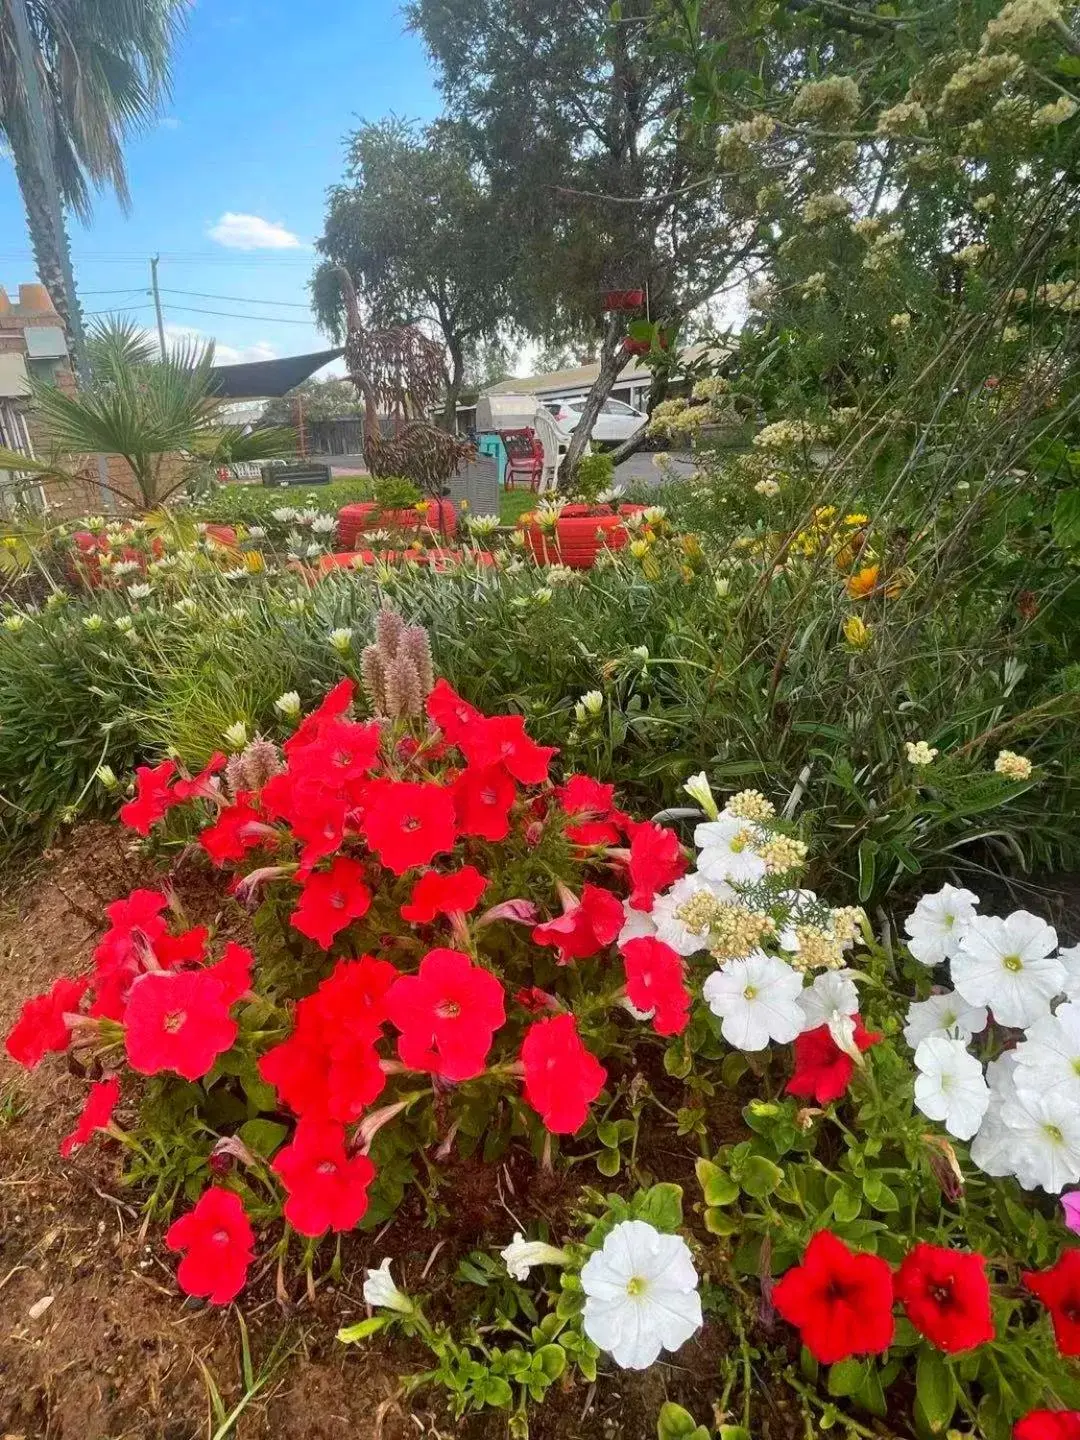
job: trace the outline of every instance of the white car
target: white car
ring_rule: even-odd
[[[590,436],[592,442],[602,444],[619,444],[633,436],[648,419],[646,414],[623,402],[609,398],[602,406]],[[569,432],[573,431],[580,421],[585,404],[584,398],[545,401],[544,403],[562,429]]]

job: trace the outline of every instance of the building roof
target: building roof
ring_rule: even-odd
[[[591,388],[599,372],[598,361],[582,366],[524,377],[513,377],[488,387],[486,394],[511,394],[534,393],[556,395]],[[636,383],[649,384],[653,373],[635,357],[628,362],[617,378],[616,384]],[[727,351],[718,350],[716,346],[692,345],[680,352],[689,361],[698,360],[712,351],[718,358]]]

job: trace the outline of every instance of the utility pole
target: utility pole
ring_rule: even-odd
[[[161,358],[166,359],[166,343],[158,279],[158,272],[159,256],[155,255],[150,259],[153,297],[155,307]]]
[[[63,281],[67,294],[67,304],[75,369],[80,382],[88,382],[88,368],[82,319],[77,297],[64,219],[63,206],[55,168],[51,134],[45,109],[25,0],[3,0],[10,15],[15,39],[18,67],[27,98],[30,138],[38,171],[46,194],[55,241],[60,258]]]

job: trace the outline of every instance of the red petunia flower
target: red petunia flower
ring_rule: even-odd
[[[452,849],[456,838],[454,804],[449,792],[437,784],[419,783],[377,779],[366,787],[362,828],[367,843],[389,869],[399,875],[409,868],[429,864],[438,853]]]
[[[298,906],[291,916],[292,926],[328,950],[338,932],[366,914],[371,904],[371,892],[364,883],[364,868],[359,862],[345,856],[337,856],[327,871],[311,873],[304,885]]]
[[[67,1159],[75,1149],[88,1143],[96,1131],[107,1128],[120,1097],[120,1078],[114,1075],[105,1080],[92,1085],[83,1108],[74,1129],[59,1143],[59,1154]]]
[[[326,724],[346,714],[352,704],[355,692],[355,682],[350,677],[341,681],[328,692],[318,707],[303,719],[282,747],[285,754],[289,755],[315,742]]]
[[[132,983],[124,1015],[126,1051],[130,1065],[142,1074],[151,1075],[167,1069],[193,1081],[202,1077],[211,1069],[218,1055],[229,1049],[235,1041],[239,1027],[229,1014],[229,1003],[218,980],[208,971],[145,972]]]
[[[488,883],[483,875],[473,866],[468,865],[455,872],[443,873],[432,870],[424,873],[415,884],[410,899],[400,910],[402,918],[413,924],[429,924],[439,915],[466,914],[476,907]]]
[[[540,1116],[547,1129],[555,1134],[572,1134],[581,1128],[588,1116],[588,1107],[603,1089],[607,1076],[605,1069],[580,1039],[575,1018],[572,1014],[564,1013],[533,1023],[527,1031],[521,1048],[521,1060],[524,1066],[524,1095],[527,1102]]]
[[[1065,1250],[1055,1265],[1041,1272],[1023,1272],[1022,1282],[1050,1311],[1058,1351],[1065,1356],[1080,1356],[1080,1249]]]
[[[889,1348],[894,1333],[892,1273],[886,1261],[874,1255],[854,1252],[830,1231],[819,1231],[812,1237],[800,1265],[787,1271],[772,1289],[772,1303],[783,1318],[800,1330],[802,1342],[820,1363],[830,1365],[857,1354],[877,1354]]]
[[[630,847],[629,872],[632,888],[628,903],[632,909],[646,912],[651,911],[656,894],[670,886],[686,872],[687,862],[677,835],[672,831],[651,821],[630,824],[631,843]]]
[[[485,718],[479,710],[461,697],[445,679],[440,677],[427,697],[426,708],[428,716],[450,743],[456,745],[475,723]]]
[[[230,941],[226,946],[221,959],[215,964],[206,968],[201,974],[218,981],[226,1005],[232,1005],[251,989],[254,958],[251,949]]]
[[[556,947],[558,964],[593,956],[613,942],[623,927],[625,917],[622,905],[610,892],[586,883],[579,902],[567,891],[563,896],[564,914],[535,927],[532,933],[532,940],[539,945]]]
[[[111,903],[106,907],[106,914],[110,921],[112,930],[125,934],[141,931],[152,943],[157,936],[165,932],[166,923],[161,914],[169,905],[169,897],[164,891],[136,888],[126,897]]]
[[[510,775],[523,784],[539,784],[547,779],[551,759],[558,751],[557,747],[541,747],[526,734],[524,717],[516,715],[501,715],[492,717],[480,717],[466,728],[456,743],[471,764],[483,767],[502,765]]]
[[[207,1297],[212,1304],[223,1305],[232,1301],[245,1285],[249,1267],[254,1257],[254,1235],[240,1198],[236,1193],[219,1186],[211,1186],[205,1190],[192,1210],[175,1221],[166,1233],[165,1242],[169,1250],[186,1252],[178,1267],[177,1280],[182,1290],[190,1295]]]
[[[386,1012],[386,997],[398,973],[391,963],[366,956],[357,961],[340,961],[314,994],[299,1002],[294,1029],[288,1038],[267,1052],[258,1063],[261,1077],[276,1088],[279,1098],[299,1115],[351,1123],[379,1096],[386,1082],[375,1047]]]
[[[386,999],[390,1021],[400,1030],[398,1049],[402,1062],[410,1068],[429,1071],[455,1083],[474,1078],[483,1072],[495,1030],[505,1022],[504,989],[496,977],[465,955],[448,947],[429,950],[416,975],[399,977]]]
[[[162,969],[169,969],[180,965],[199,963],[204,957],[209,936],[208,928],[204,926],[190,928],[176,936],[164,934],[152,942],[153,953]]]
[[[1054,1410],[1034,1410],[1015,1423],[1012,1440],[1080,1440],[1080,1411]]]
[[[144,836],[148,836],[152,826],[162,819],[169,809],[178,802],[169,789],[170,783],[176,773],[176,761],[165,760],[155,767],[139,766],[136,772],[136,798],[121,805],[119,813],[120,822]]]
[[[688,1024],[691,998],[685,983],[685,964],[682,958],[672,947],[654,937],[637,937],[627,941],[620,948],[624,960],[627,996],[632,1004],[640,1011],[653,1011],[653,1026],[657,1033],[665,1036],[682,1034]]]
[[[995,1332],[991,1310],[990,1291],[984,1256],[919,1242],[904,1259],[894,1277],[894,1293],[915,1328],[938,1348],[950,1354],[971,1349],[994,1339]]]
[[[499,766],[479,767],[470,765],[458,777],[451,788],[458,828],[461,834],[480,837],[495,842],[505,839],[510,832],[510,812],[517,795],[515,781]]]
[[[575,845],[582,848],[618,846],[622,839],[618,826],[608,820],[591,820],[578,824],[566,826],[564,833],[569,841]]]
[[[586,815],[602,819],[607,817],[612,809],[614,798],[614,785],[602,783],[590,776],[576,774],[569,777],[556,791],[561,806],[568,816]]]
[[[854,1059],[838,1046],[827,1025],[798,1035],[794,1043],[796,1068],[786,1088],[787,1093],[812,1099],[820,1106],[839,1099],[845,1092],[855,1069]],[[855,1015],[854,1042],[861,1053],[882,1041],[881,1033],[865,1031],[860,1016]]]
[[[262,812],[250,802],[250,797],[239,796],[236,803],[223,809],[213,824],[202,829],[199,836],[199,842],[216,866],[222,868],[227,862],[242,860],[248,851],[277,838],[276,833],[266,824]]]
[[[64,1052],[70,1044],[71,1032],[64,1018],[65,1013],[76,1012],[89,983],[89,976],[76,980],[61,976],[49,990],[26,1001],[6,1038],[6,1049],[11,1058],[26,1069],[34,1069],[47,1052]]]
[[[311,1237],[321,1236],[327,1229],[346,1231],[356,1227],[368,1208],[368,1188],[375,1175],[375,1166],[365,1155],[346,1156],[344,1126],[328,1121],[300,1118],[290,1143],[277,1152],[272,1167],[281,1179],[288,1194],[284,1207],[284,1216],[299,1233]]]
[[[380,730],[376,721],[364,724],[332,718],[323,724],[315,741],[301,750],[299,757],[306,775],[318,777],[332,787],[340,787],[366,776],[375,766],[378,760],[380,744]],[[295,752],[291,758],[291,768],[295,769],[298,762]]]
[[[215,752],[201,772],[190,779],[181,777],[174,782],[172,789],[172,798],[174,803],[184,803],[196,798],[204,798],[218,793],[212,779],[226,767],[227,757],[223,752]]]

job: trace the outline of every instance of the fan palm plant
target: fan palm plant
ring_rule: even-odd
[[[295,452],[295,433],[278,427],[250,431],[223,423],[221,403],[210,393],[214,349],[189,342],[178,345],[162,358],[141,330],[130,321],[116,320],[94,326],[89,335],[90,383],[74,394],[42,380],[32,380],[32,403],[51,450],[47,459],[32,459],[18,452],[0,449],[0,468],[71,484],[86,474],[77,457],[103,453],[120,455],[129,467],[137,494],[105,484],[148,511],[219,467],[280,457]]]
[[[64,203],[83,220],[90,215],[92,189],[110,186],[125,207],[129,197],[121,143],[127,134],[150,121],[169,88],[171,52],[188,0],[26,0],[26,13],[32,39],[54,167]],[[18,56],[9,0],[0,0],[0,136],[10,149],[27,216],[38,273],[70,333],[69,305],[77,302],[65,293],[61,256],[68,237],[55,234],[44,182],[35,158],[29,104]]]

